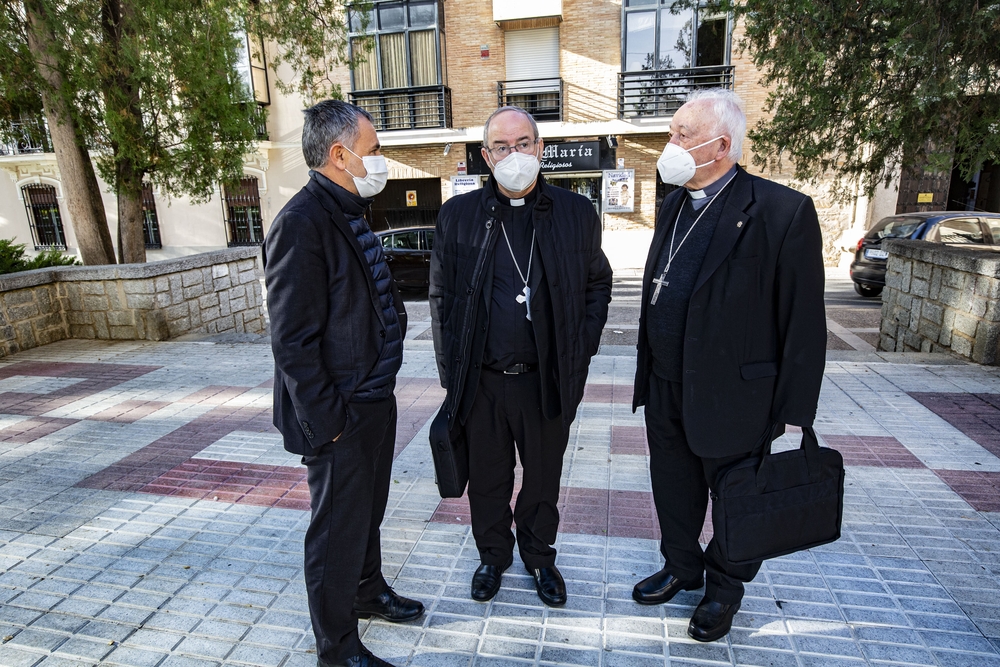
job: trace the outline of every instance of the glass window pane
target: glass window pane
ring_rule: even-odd
[[[438,84],[436,44],[434,30],[410,32],[410,54],[412,81],[412,86],[426,86]]]
[[[375,28],[374,19],[374,10],[369,10],[366,12],[360,12],[352,8],[349,15],[350,29],[353,32],[360,32],[364,30],[372,30]],[[367,14],[367,22],[364,21]]]
[[[419,233],[415,231],[413,232],[404,233],[394,235],[394,239],[393,248],[401,250],[415,250],[419,249],[418,245]]]
[[[972,243],[979,244],[984,243],[984,238],[981,229],[977,220],[949,220],[939,224],[939,236],[940,242],[956,244],[961,243],[968,244]]]
[[[364,38],[355,37],[351,40],[354,57],[360,60],[354,67],[354,90],[372,90],[378,88],[378,74],[375,50],[365,42]]]
[[[727,20],[725,16],[710,15],[702,10],[699,20],[697,39],[697,52],[694,66],[705,66],[726,65]]]
[[[650,6],[657,4],[657,0],[627,0],[626,7]]]
[[[382,73],[383,81],[382,88],[403,88],[408,87],[406,65],[406,50],[405,33],[395,33],[397,34],[381,35],[380,39]]]
[[[631,12],[626,15],[625,71],[637,71],[654,69],[655,25],[655,12]]]
[[[660,30],[659,59],[657,69],[673,69],[690,67],[692,59],[692,31],[693,13],[688,11],[682,11],[678,14],[672,14],[669,9],[661,9],[660,14]]]
[[[429,250],[433,250],[434,232],[433,230],[429,230],[425,232],[425,249]]]
[[[405,17],[403,5],[390,5],[388,6],[380,6],[378,10],[379,18],[379,29],[384,30],[401,29],[405,28]]]
[[[409,5],[409,24],[411,28],[433,27],[435,24],[435,2],[428,2],[424,3],[415,3]]]
[[[386,235],[381,238],[383,248],[387,249],[391,249],[393,246],[393,235]]]

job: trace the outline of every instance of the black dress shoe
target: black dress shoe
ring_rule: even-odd
[[[330,662],[317,658],[317,667],[394,667],[392,664],[375,656],[366,648],[363,645],[359,654],[337,662]]]
[[[697,580],[682,581],[663,568],[663,569],[641,581],[634,586],[632,595],[634,600],[640,604],[647,605],[661,604],[670,600],[681,590],[695,590],[702,587],[704,581],[700,576]]]
[[[473,576],[471,584],[471,597],[475,600],[484,602],[490,600],[496,595],[500,588],[502,575],[504,571],[509,568],[512,563],[512,556],[505,565],[501,566],[482,564],[478,567]]]
[[[567,597],[564,579],[558,569],[553,564],[553,566],[528,570],[534,579],[537,593],[542,601],[549,606],[560,606],[565,604]]]
[[[692,617],[688,629],[688,635],[695,640],[703,642],[710,642],[724,637],[731,629],[733,618],[740,608],[740,603],[726,604],[711,600],[706,597],[699,603]]]
[[[359,618],[368,618],[376,616],[391,622],[406,622],[417,618],[424,612],[424,607],[421,602],[403,597],[395,593],[391,588],[387,588],[385,592],[373,599],[366,602],[355,602],[354,609],[358,614]]]

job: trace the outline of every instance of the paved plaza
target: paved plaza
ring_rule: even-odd
[[[414,623],[362,622],[363,641],[378,655],[400,666],[474,666],[865,665],[1000,666],[1000,369],[969,365],[944,356],[876,354],[871,316],[838,310],[828,302],[831,344],[816,428],[823,442],[843,452],[847,473],[843,538],[831,545],[767,562],[751,585],[728,638],[706,645],[688,639],[685,626],[703,591],[684,592],[667,605],[641,608],[630,599],[633,584],[660,568],[642,414],[631,414],[635,318],[625,310],[612,317],[590,376],[564,461],[558,565],[567,579],[569,600],[565,608],[545,608],[517,556],[495,600],[480,604],[469,599],[469,581],[478,561],[465,500],[440,501],[434,484],[426,429],[441,400],[425,308],[414,304],[398,388],[399,418],[390,500],[383,529],[384,573],[397,592],[422,600],[428,612]],[[315,654],[302,577],[302,542],[309,514],[304,470],[270,424],[272,360],[267,339],[218,337],[159,343],[65,341],[0,359],[0,667],[116,665],[135,667],[313,667]],[[636,285],[616,284],[616,305],[636,307]],[[795,446],[797,434],[790,432],[777,446]]]

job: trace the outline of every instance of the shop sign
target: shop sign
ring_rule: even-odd
[[[457,161],[457,173],[460,175],[467,175],[467,166],[466,161]]]
[[[406,196],[406,207],[415,207],[418,205],[417,194],[417,190],[408,190],[405,192]]]
[[[451,176],[452,191],[452,195],[455,196],[480,189],[481,183],[479,176],[474,175],[472,176]]]
[[[603,211],[607,213],[617,213],[626,212],[630,213],[634,211],[635,169],[624,169],[622,170],[603,170]]]
[[[926,203],[928,204],[933,203],[934,195],[933,193],[922,193],[918,193],[917,199],[917,203],[920,204]]]
[[[585,141],[587,142],[546,143],[541,158],[541,172],[546,173],[596,171],[600,169],[599,141]]]

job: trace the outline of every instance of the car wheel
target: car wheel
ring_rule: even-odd
[[[883,290],[882,286],[877,286],[855,283],[854,286],[856,292],[863,297],[879,297]]]

